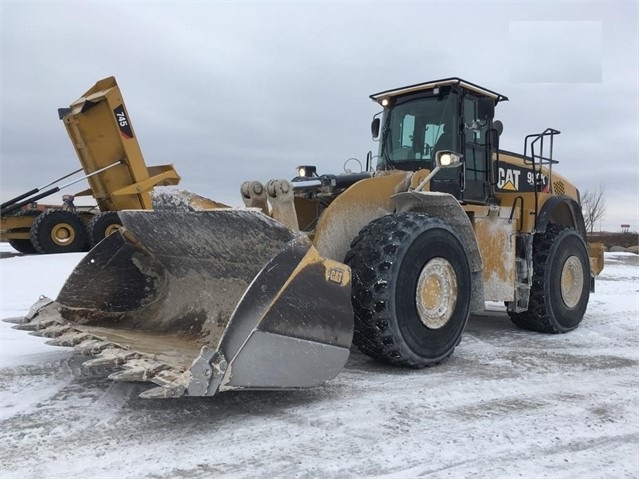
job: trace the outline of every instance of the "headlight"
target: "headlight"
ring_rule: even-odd
[[[453,160],[450,154],[445,154],[441,156],[440,160],[440,164],[442,167],[449,166],[453,161]]]
[[[441,168],[455,167],[460,165],[462,156],[454,152],[450,151],[440,151],[436,153],[436,164]]]
[[[316,166],[304,165],[302,166],[298,166],[297,169],[298,175],[299,177],[308,178],[312,177],[317,176],[316,171]]]

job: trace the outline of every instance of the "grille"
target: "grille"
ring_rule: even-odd
[[[561,181],[557,181],[553,182],[553,189],[555,194],[557,194],[561,195],[565,194],[565,186],[563,182]]]

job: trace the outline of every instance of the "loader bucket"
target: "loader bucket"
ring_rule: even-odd
[[[147,380],[161,386],[142,393],[144,397],[209,396],[228,389],[270,389],[311,387],[335,377],[347,360],[353,332],[353,317],[350,296],[350,270],[343,264],[321,257],[305,235],[291,231],[260,211],[222,209],[196,212],[162,210],[119,212],[124,227],[106,238],[85,256],[67,280],[56,301],[38,303],[18,328],[33,330],[35,334],[54,337],[54,344],[71,345],[96,356],[87,366],[107,364],[123,369],[111,375],[116,380]]]

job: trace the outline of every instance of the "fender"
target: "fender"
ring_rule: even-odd
[[[483,264],[473,227],[469,218],[456,198],[448,193],[420,191],[411,191],[396,194],[392,196],[397,212],[422,212],[434,217],[439,217],[448,221],[453,228],[462,238],[468,251],[472,278],[472,296],[471,313],[484,312],[485,302],[483,278]]]
[[[537,217],[536,226],[535,231],[545,233],[548,223],[561,224],[574,227],[586,242],[586,231],[583,216],[580,205],[573,199],[566,196],[561,195],[549,197],[543,205]]]

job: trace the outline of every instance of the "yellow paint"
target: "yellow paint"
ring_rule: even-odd
[[[351,269],[345,264],[322,257],[317,250],[312,245],[275,296],[273,298],[269,306],[266,310],[267,311],[276,303],[284,292],[297,278],[300,273],[308,267],[316,264],[320,264],[324,267],[325,273],[325,280],[328,282],[336,282],[331,279],[331,274],[335,279],[341,272],[340,286],[345,287],[350,287],[351,281]]]
[[[432,310],[436,308],[440,301],[441,296],[442,292],[442,287],[440,282],[438,278],[431,275],[426,281],[420,293],[422,303],[426,309]]]
[[[88,179],[89,185],[101,211],[117,211],[127,209],[152,209],[150,190],[157,185],[177,185],[180,180],[172,165],[165,165],[147,168],[117,83],[113,76],[99,81],[80,98],[71,104],[71,113],[64,118],[64,124],[84,170],[87,174],[101,169],[119,161],[122,163]],[[120,131],[119,122],[124,122],[133,132],[133,138],[125,138]],[[118,121],[113,110],[121,106],[126,116]]]
[[[335,198],[320,216],[314,236],[313,243],[322,256],[339,261],[343,260],[349,248],[350,243],[364,226],[371,221],[394,211],[394,205],[391,198],[394,193],[408,190],[411,172],[394,171],[386,174],[359,181]],[[312,211],[311,206],[307,201],[304,207],[306,212]],[[300,225],[309,224],[309,218],[304,218]]]
[[[473,225],[484,268],[483,272],[485,300],[494,301],[510,301],[514,300],[516,266],[514,222],[509,223],[510,208],[501,208],[494,210],[484,206],[475,206],[466,210],[472,210]]]
[[[522,232],[530,232],[534,229],[535,215],[535,196],[534,192],[525,192],[517,191],[512,182],[505,184],[502,190],[497,191],[495,195],[498,200],[500,205],[506,207],[512,207],[516,199],[520,197],[523,199],[523,213],[517,221],[516,230]],[[540,211],[547,200],[555,196],[554,187],[554,183],[562,183],[562,194],[576,201],[580,199],[575,187],[565,178],[554,171],[550,175],[550,170],[545,166],[540,170],[550,181],[548,192],[537,192],[537,199],[538,211]],[[500,152],[500,166],[505,167],[509,165],[525,168],[531,168],[531,165],[524,163],[523,159]],[[522,200],[518,200],[516,210],[519,211]]]
[[[504,190],[518,191],[514,184],[510,181],[507,181],[502,188]]]
[[[56,244],[62,246],[72,243],[75,238],[75,231],[73,227],[67,223],[57,223],[52,229],[50,235],[52,241]]]

